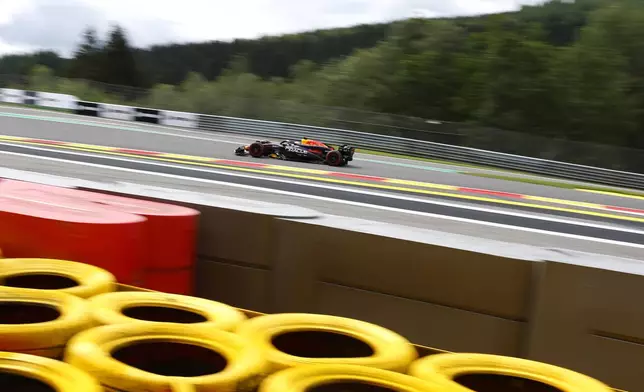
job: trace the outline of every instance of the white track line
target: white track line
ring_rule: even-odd
[[[426,199],[391,193],[377,192],[368,190],[293,180],[287,180],[271,177],[239,173],[230,171],[177,165],[146,160],[138,160],[106,155],[94,154],[88,154],[72,151],[50,149],[32,146],[18,145],[23,148],[89,157],[96,157],[125,162],[177,169],[219,174],[227,176],[244,178],[333,190],[351,193],[382,197],[407,201],[483,212],[559,223],[580,226],[637,234],[644,234],[644,231],[620,226],[595,223],[587,221],[578,221],[542,215],[537,215],[515,211],[496,209],[466,204],[459,204],[440,200]],[[116,169],[121,171],[137,173],[152,173],[170,178],[181,178],[199,181],[203,179],[125,168],[99,164],[71,161],[66,159],[36,156],[28,154],[0,151],[0,153],[60,162],[73,163],[94,167]],[[260,189],[265,192],[274,193],[287,192],[284,194],[310,196],[314,196],[295,192],[281,191],[258,187],[252,187],[252,189]],[[236,184],[211,180],[205,180],[208,182],[225,184],[236,186],[246,187],[246,185]],[[406,211],[413,213],[426,214],[420,212],[401,209],[394,209],[398,211]],[[0,142],[0,145],[16,145],[9,143]],[[323,198],[320,200],[337,200],[330,198]],[[372,206],[363,202],[358,204]],[[444,216],[431,214],[429,216]],[[507,225],[507,227],[519,227]],[[342,201],[349,203],[354,202]]]
[[[303,198],[378,210],[452,221],[465,223],[482,226],[506,229],[572,239],[632,248],[644,249],[644,244],[631,243],[585,236],[550,231],[502,224],[436,214],[413,211],[396,208],[343,200],[280,190],[269,189],[255,186],[246,185],[196,178],[188,177],[164,173],[143,171],[106,165],[82,163],[63,159],[35,156],[24,154],[0,151],[1,154],[27,157],[31,159],[38,159],[42,160],[76,164],[105,169],[139,174],[149,176],[154,176],[209,184],[214,185],[231,187],[254,191],[260,193],[268,193],[298,197]],[[637,231],[629,231],[631,232],[640,233]]]

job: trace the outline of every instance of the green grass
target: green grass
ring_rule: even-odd
[[[536,174],[512,170],[480,165],[449,161],[437,159],[423,158],[376,151],[359,149],[355,151],[365,154],[407,159],[431,163],[442,164],[466,168],[471,168],[495,171],[502,174],[486,173],[481,173],[462,171],[459,173],[472,176],[518,182],[568,189],[584,189],[593,191],[610,192],[630,196],[644,197],[644,192],[634,191],[626,191],[608,186],[592,185],[576,183],[563,182],[556,178],[550,177],[543,177]],[[510,176],[510,174],[530,176],[531,177],[522,177]],[[509,175],[502,175],[506,173]]]
[[[450,161],[438,159],[426,158],[383,152],[370,150],[360,149],[356,149],[356,152],[371,155],[383,156],[395,158],[414,160],[424,162],[448,165],[466,168],[472,168],[484,170],[492,170],[500,172],[519,174],[528,174],[513,170],[497,168],[496,167],[472,164],[462,162]]]
[[[510,181],[526,183],[568,189],[584,189],[593,191],[610,192],[630,196],[644,197],[644,192],[634,191],[624,191],[623,189],[619,189],[603,186],[587,185],[583,185],[571,183],[561,182],[554,179],[542,179],[531,177],[514,177],[499,175],[488,173],[470,173],[464,172],[463,174],[479,177],[489,178]]]

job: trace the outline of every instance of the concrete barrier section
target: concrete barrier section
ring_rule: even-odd
[[[438,232],[412,229],[404,227],[333,216],[311,221],[280,220],[281,245],[285,249],[279,253],[285,263],[294,258],[302,276],[313,276],[310,292],[303,296],[292,296],[300,302],[298,307],[285,307],[279,311],[294,311],[298,310],[337,314],[365,319],[402,332],[418,343],[454,351],[469,350],[510,355],[520,355],[521,336],[529,313],[530,284],[532,265],[527,248],[505,244],[497,244],[493,249],[503,249],[503,253],[492,254],[486,253],[494,244],[460,236],[446,236]],[[308,304],[302,303],[303,298],[312,298]],[[468,247],[457,247],[460,242]]]
[[[638,364],[644,363],[644,312],[640,300],[644,295],[644,265],[641,261],[621,259],[574,252],[562,251],[545,263],[544,273],[535,292],[531,335],[528,341],[526,357],[570,368],[593,376],[619,388],[636,391],[644,387],[644,376]]]

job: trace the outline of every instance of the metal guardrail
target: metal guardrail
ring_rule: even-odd
[[[208,115],[199,115],[198,128],[203,130],[248,135],[269,139],[298,139],[304,137],[319,139],[332,144],[349,144],[365,149],[425,158],[435,158],[477,164],[569,179],[644,190],[644,175],[640,174],[581,165],[470,148],[443,144],[413,139],[347,130],[277,122]]]

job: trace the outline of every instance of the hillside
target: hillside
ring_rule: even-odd
[[[288,77],[292,67],[303,59],[319,64],[324,64],[336,59],[345,57],[360,49],[371,48],[385,39],[401,22],[353,26],[349,28],[327,29],[280,36],[265,37],[255,40],[235,40],[231,42],[216,41],[182,44],[168,44],[134,49],[135,57],[141,74],[146,76],[142,84],[148,87],[158,83],[177,84],[184,80],[189,72],[197,72],[209,80],[217,78],[236,56],[245,56],[248,63],[248,70],[264,79],[275,77]],[[588,11],[596,7],[596,0],[584,0],[573,6],[555,3],[542,7],[524,7],[520,12],[476,17],[429,19],[429,22],[451,21],[471,32],[482,32],[490,19],[499,15],[513,16],[521,23],[537,22],[543,25],[550,43],[557,45],[564,45],[572,42],[575,33],[584,24]],[[54,71],[56,75],[71,77],[81,76],[72,71],[72,60],[62,58],[52,52],[43,52],[30,55],[13,55],[0,58],[0,75],[17,74],[27,75],[36,64],[45,65]]]
[[[145,84],[149,86],[158,83],[177,84],[184,80],[189,72],[197,72],[211,80],[217,78],[236,56],[246,56],[250,71],[264,78],[288,76],[290,68],[301,60],[308,60],[318,63],[324,63],[333,59],[347,56],[357,49],[372,47],[385,38],[391,24],[370,24],[344,28],[320,30],[280,36],[269,36],[254,40],[235,40],[231,42],[216,41],[181,44],[156,45],[148,48],[133,48],[134,53],[140,72],[146,76]],[[0,58],[0,75],[18,74],[27,75],[36,64],[45,65],[54,71],[56,75],[71,77],[77,76],[70,70],[74,59],[66,59],[53,52],[46,51],[27,55],[8,55]]]

